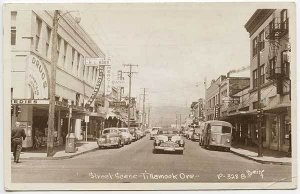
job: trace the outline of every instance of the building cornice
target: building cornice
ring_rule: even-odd
[[[253,35],[253,34],[264,22],[275,10],[276,9],[257,9],[255,12],[247,22],[244,26],[246,29],[248,33],[249,31],[250,36]]]

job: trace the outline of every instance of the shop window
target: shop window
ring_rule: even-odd
[[[284,144],[288,146],[289,146],[289,140],[290,136],[289,138],[291,127],[291,120],[289,116],[288,115],[284,115],[283,118],[283,132]]]
[[[277,123],[277,119],[275,116],[270,118],[271,122],[271,143],[276,143],[274,144],[278,143],[278,138]]]

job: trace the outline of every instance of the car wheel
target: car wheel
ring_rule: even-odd
[[[183,150],[179,150],[178,153],[181,155],[183,155]]]
[[[158,151],[159,150],[153,149],[152,153],[155,154],[159,153],[158,152]]]
[[[100,146],[99,145],[99,149],[102,149],[104,147]]]

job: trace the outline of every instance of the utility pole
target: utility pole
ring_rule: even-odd
[[[179,129],[181,129],[181,114],[179,115],[180,117],[179,121],[180,120],[179,124],[180,123]]]
[[[138,67],[138,65],[128,64],[124,64],[124,67],[129,67],[129,72],[122,72],[125,73],[128,75],[129,79],[129,96],[128,111],[128,129],[130,129],[130,116],[131,100],[131,84],[132,80],[131,79],[133,74],[138,72],[132,72],[132,67],[134,66]]]
[[[143,95],[143,108],[142,119],[142,123],[143,129],[144,129],[146,122],[145,123],[146,119],[146,115],[145,104],[146,90],[146,88],[143,88],[143,94],[140,95]]]
[[[58,19],[59,12],[60,11],[56,10],[54,11],[53,22],[52,38],[51,59],[51,71],[50,84],[50,88],[49,93],[50,91],[49,100],[49,109],[48,122],[47,151],[47,157],[52,157],[54,152],[53,150],[54,144],[54,129],[55,109],[55,98],[56,78],[56,67],[58,58],[57,51],[57,39]]]
[[[261,84],[260,86],[261,81],[261,77],[260,60],[260,47],[261,41],[259,40],[257,44],[257,50],[258,48],[257,57],[257,76],[258,80],[257,87],[257,98],[258,102],[257,111],[258,112],[257,116],[258,128],[258,157],[262,157],[263,156],[262,149],[262,129],[261,125],[262,119],[261,99]]]
[[[151,110],[150,104],[148,104],[148,129],[150,126],[150,108]]]

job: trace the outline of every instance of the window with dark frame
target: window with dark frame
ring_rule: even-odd
[[[51,29],[48,25],[47,27],[47,32],[46,47],[46,56],[48,56],[48,52],[50,47],[51,31]]]
[[[283,9],[280,14],[281,29],[289,30],[288,29],[288,14],[287,9]]]
[[[282,52],[281,53],[281,71],[282,75],[287,76],[285,77],[289,77],[290,71],[290,65],[288,57],[288,53],[284,51]]]
[[[16,45],[16,21],[17,13],[18,12],[14,11],[12,12],[11,13],[11,45]]]
[[[265,82],[265,65],[264,64],[260,66],[260,84],[264,84]]]
[[[257,86],[258,82],[258,72],[256,68],[254,71],[253,69],[253,76],[252,74],[253,78],[253,88],[256,88],[258,85]]]
[[[274,76],[275,74],[276,61],[276,57],[274,57],[270,59],[269,62],[269,66],[270,76]]]
[[[259,41],[260,47],[260,51],[264,49],[265,47],[265,33],[263,29],[259,34]]]
[[[36,37],[35,46],[35,50],[38,50],[39,43],[40,41],[40,37],[42,24],[42,20],[40,18],[36,17],[36,30],[35,37],[36,35],[35,39]]]
[[[66,65],[66,59],[67,51],[67,47],[68,45],[66,41],[64,39],[63,46],[64,51],[63,54],[63,64]]]
[[[61,38],[58,34],[57,39],[57,57],[59,57],[60,50],[61,42]]]
[[[257,38],[256,36],[253,40],[252,45],[252,47],[253,51],[252,49],[253,54],[252,52],[253,58],[257,53]]]

